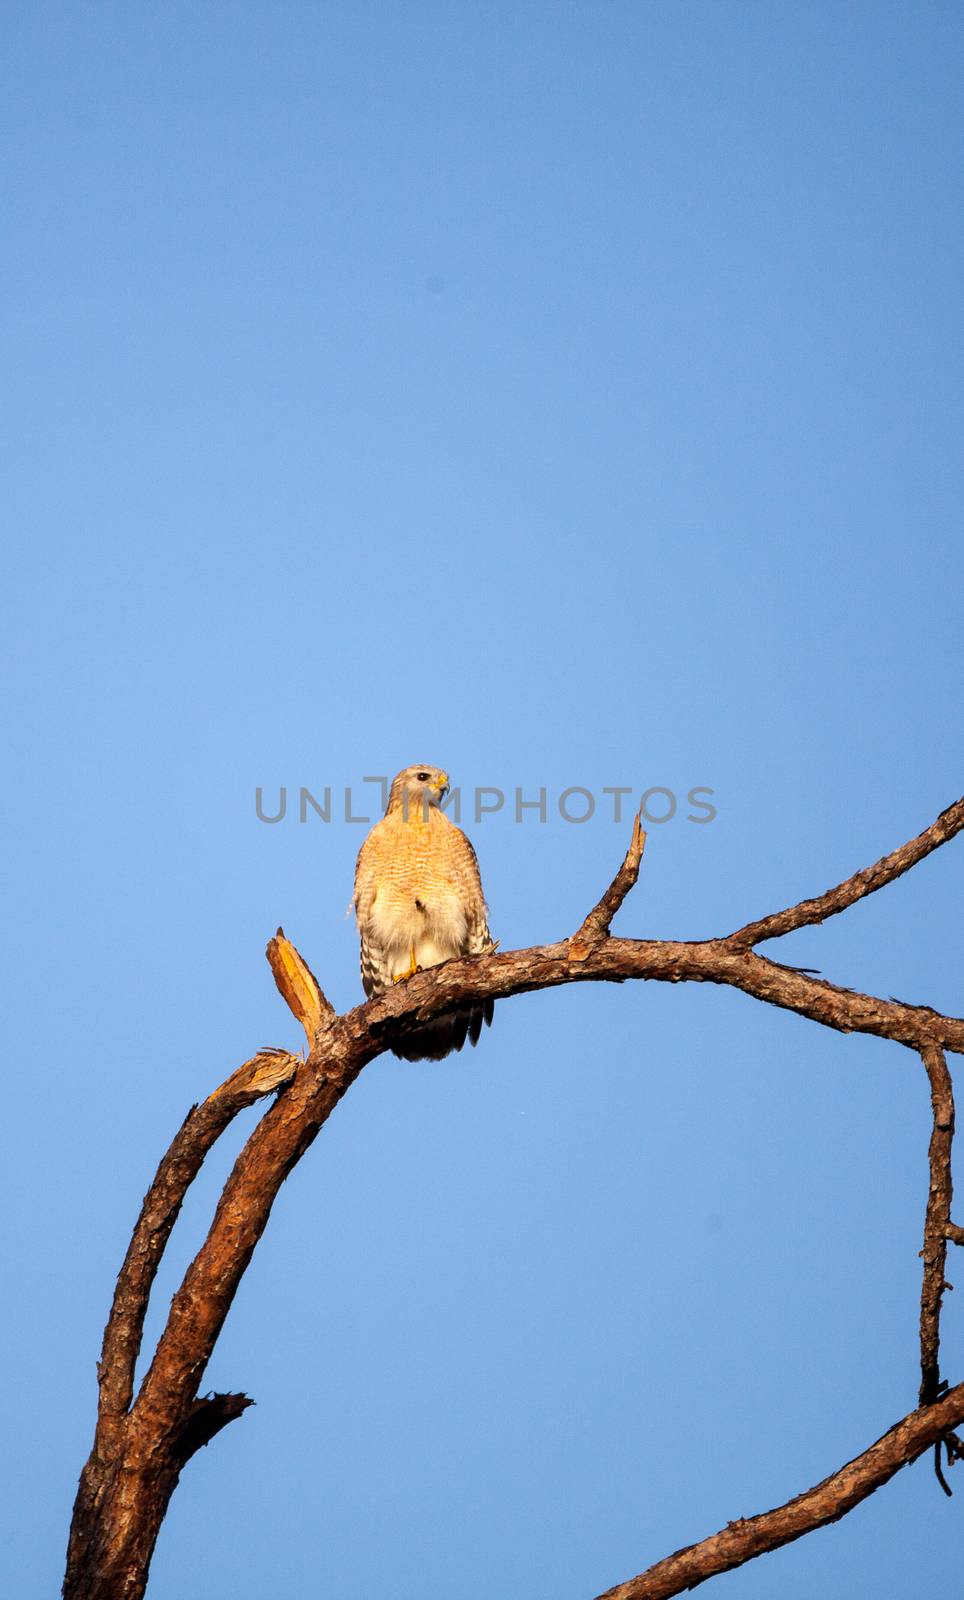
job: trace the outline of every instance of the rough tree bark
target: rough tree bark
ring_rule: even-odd
[[[736,1522],[606,1592],[606,1600],[663,1600],[842,1516],[930,1447],[940,1485],[949,1493],[940,1462],[964,1458],[956,1430],[964,1424],[964,1383],[949,1389],[939,1376],[939,1328],[947,1241],[964,1244],[964,1230],[950,1220],[954,1102],[945,1051],[964,1053],[964,1021],[921,1007],[852,991],[758,955],[757,944],[833,916],[895,879],[964,828],[964,797],[914,839],[822,895],[758,920],[722,938],[693,942],[611,938],[611,921],[637,880],[645,839],[637,817],[628,853],[616,877],[574,935],[554,944],[457,960],[415,975],[389,992],[341,1016],[335,1013],[306,964],[280,930],[267,949],[277,985],[309,1038],[306,1060],[281,1050],[262,1050],[187,1114],[147,1193],[118,1279],[98,1367],[99,1404],[93,1448],[81,1476],[70,1529],[64,1600],[137,1600],[144,1594],[155,1541],[180,1474],[189,1459],[252,1402],[243,1394],[199,1395],[203,1375],[241,1278],[265,1228],[280,1185],[366,1064],[387,1048],[390,1040],[451,1008],[568,983],[641,979],[724,984],[843,1032],[861,1031],[896,1041],[919,1055],[929,1080],[933,1118],[924,1237],[920,1324],[921,1383],[917,1407],[850,1462],[784,1506]],[[183,1279],[139,1393],[134,1396],[134,1374],[151,1287],[182,1202],[207,1153],[240,1110],[269,1095],[276,1096],[239,1154],[221,1195],[209,1233]]]

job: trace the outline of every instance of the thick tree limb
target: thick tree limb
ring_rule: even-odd
[[[341,1018],[359,1045],[381,1037],[400,1019],[420,1022],[454,1006],[578,982],[644,979],[660,982],[703,982],[723,984],[846,1033],[865,1032],[915,1048],[936,1042],[953,1051],[964,1054],[964,1019],[945,1016],[926,1007],[876,997],[839,987],[720,940],[693,943],[609,938],[591,947],[581,959],[573,959],[568,939],[557,944],[455,960],[423,971]]]
[[[665,1600],[842,1517],[964,1420],[964,1384],[960,1384],[933,1405],[920,1408],[906,1416],[863,1453],[811,1489],[769,1512],[729,1523],[726,1528],[696,1544],[681,1549],[638,1576],[607,1590],[596,1600]]]
[[[681,1562],[691,1584],[835,1518],[932,1442],[944,1440],[950,1458],[959,1447],[952,1430],[964,1420],[964,1387],[939,1395],[937,1330],[946,1240],[964,1234],[950,1222],[950,1123],[940,1073],[943,1048],[964,1053],[964,1021],[922,1007],[854,992],[759,956],[749,944],[835,913],[896,876],[964,826],[964,799],[915,840],[824,896],[720,939],[692,943],[614,939],[608,932],[613,917],[637,879],[645,839],[637,817],[628,853],[612,883],[572,938],[549,945],[452,961],[421,973],[342,1016],[336,1016],[302,957],[280,931],[267,951],[278,986],[308,1036],[309,1054],[304,1062],[284,1051],[262,1051],[191,1112],[163,1159],[144,1203],[118,1282],[100,1363],[100,1406],[95,1442],[77,1493],[64,1591],[67,1600],[140,1600],[157,1534],[184,1461],[250,1403],[244,1395],[198,1398],[199,1387],[226,1315],[282,1183],[366,1063],[388,1047],[394,1032],[460,1005],[576,982],[641,980],[724,984],[843,1032],[866,1032],[918,1050],[930,1072],[935,1110],[921,1320],[923,1389],[931,1403],[911,1415],[855,1462],[788,1506],[730,1528],[631,1582],[636,1585]],[[278,1088],[284,1089],[242,1148],[224,1188],[209,1232],[173,1299],[168,1320],[136,1400],[131,1404],[133,1377],[151,1285],[183,1198],[208,1150],[241,1108]],[[677,1593],[678,1587],[611,1590],[622,1597]]]
[[[896,879],[964,828],[964,796],[942,812],[923,832],[871,866],[854,873],[851,877],[823,894],[746,925],[729,936],[727,942],[741,947],[750,947],[808,925],[820,923]]]

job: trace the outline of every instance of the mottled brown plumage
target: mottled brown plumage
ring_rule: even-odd
[[[419,970],[457,956],[480,953],[493,948],[476,856],[470,841],[439,807],[448,787],[448,776],[440,769],[417,764],[405,769],[394,778],[385,817],[371,829],[358,855],[353,905],[361,939],[361,976],[366,995],[374,996]],[[440,1059],[461,1048],[467,1035],[475,1045],[484,1022],[492,1023],[492,1001],[476,1007],[464,1008],[433,1020],[393,1045],[394,1053],[404,1059]]]

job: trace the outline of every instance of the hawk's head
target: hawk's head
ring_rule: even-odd
[[[396,775],[392,783],[389,800],[389,811],[400,807],[406,816],[418,817],[426,815],[429,807],[438,807],[450,787],[448,775],[441,769],[425,764],[415,764],[404,769]]]

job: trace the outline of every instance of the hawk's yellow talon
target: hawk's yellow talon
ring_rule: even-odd
[[[393,974],[392,979],[393,985],[404,981],[423,970],[416,960],[415,948],[413,943],[410,948],[410,963],[409,968],[397,974]]]

